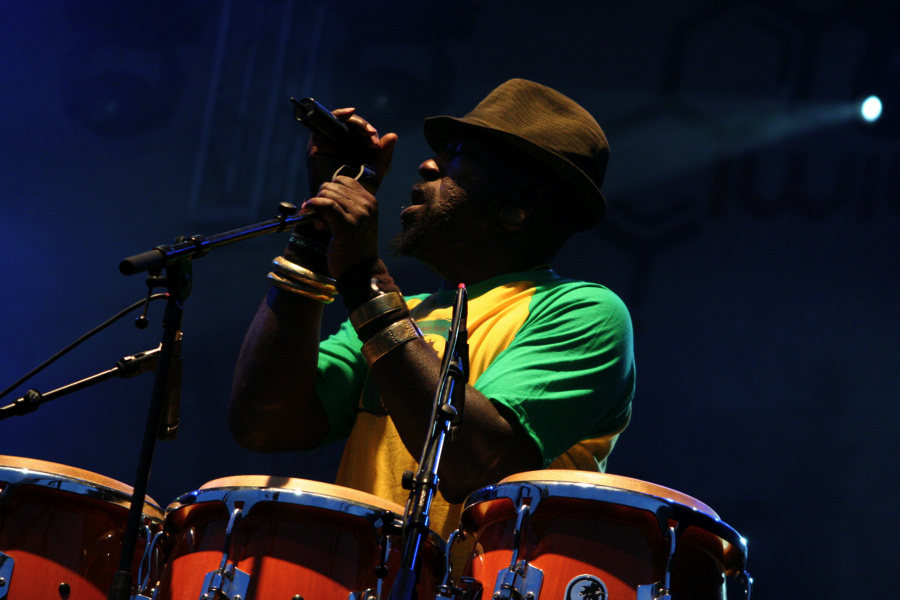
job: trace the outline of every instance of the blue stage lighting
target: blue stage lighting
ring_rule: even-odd
[[[860,106],[860,115],[865,122],[869,123],[873,123],[881,117],[883,108],[881,99],[877,96],[873,95],[865,99]]]

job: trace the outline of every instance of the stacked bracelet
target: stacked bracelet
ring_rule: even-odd
[[[315,300],[324,304],[331,303],[337,294],[336,284],[333,279],[318,274],[304,267],[279,256],[273,260],[273,271],[268,274],[268,279],[272,285],[280,289]]]
[[[378,360],[391,351],[414,339],[423,337],[418,327],[411,318],[406,318],[392,324],[380,331],[362,345],[362,354],[370,367]]]
[[[350,321],[356,331],[360,332],[363,327],[375,320],[381,317],[391,315],[407,308],[403,296],[398,292],[389,292],[377,296],[361,305],[351,312],[350,317]]]

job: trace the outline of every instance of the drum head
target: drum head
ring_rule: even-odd
[[[130,506],[133,493],[132,487],[116,480],[90,471],[48,461],[12,456],[0,455],[0,481],[10,485],[25,483],[37,485],[42,484],[74,492],[94,495],[91,490],[107,495],[104,499],[113,503]],[[143,514],[156,521],[162,522],[164,514],[158,503],[146,495]]]

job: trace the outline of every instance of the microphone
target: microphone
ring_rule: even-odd
[[[468,297],[465,284],[461,283],[458,286],[453,308],[451,331],[451,339],[455,331],[455,344],[452,349],[455,354],[452,358],[458,370],[459,380],[454,386],[452,392],[452,404],[457,411],[450,428],[451,441],[458,441],[461,437],[461,428],[464,420],[465,402],[465,387],[469,377],[469,353],[467,320],[468,310]]]
[[[328,109],[312,98],[305,98],[298,100],[291,98],[294,105],[294,117],[310,130],[324,139],[331,145],[345,158],[354,163],[354,166],[362,166],[367,162],[367,158],[371,156],[371,149],[366,146],[363,138],[351,132],[348,126],[335,117]]]
[[[160,412],[160,420],[157,431],[157,439],[164,441],[171,441],[176,437],[180,419],[180,403],[183,366],[181,348],[182,332],[177,332],[166,380],[166,384],[163,394],[163,406]]]

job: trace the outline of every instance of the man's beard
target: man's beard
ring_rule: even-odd
[[[391,241],[391,248],[397,255],[414,258],[433,268],[446,259],[447,255],[459,252],[461,246],[468,246],[481,229],[479,225],[484,223],[487,218],[484,206],[485,200],[478,201],[466,196],[465,192],[455,189],[443,190],[442,200],[424,203],[421,210],[405,224],[401,230]]]
[[[420,253],[437,234],[444,219],[439,217],[434,219],[433,213],[427,212],[421,218],[412,223],[403,226],[402,230],[395,235],[391,241],[390,247],[395,254],[406,257],[419,258]]]

